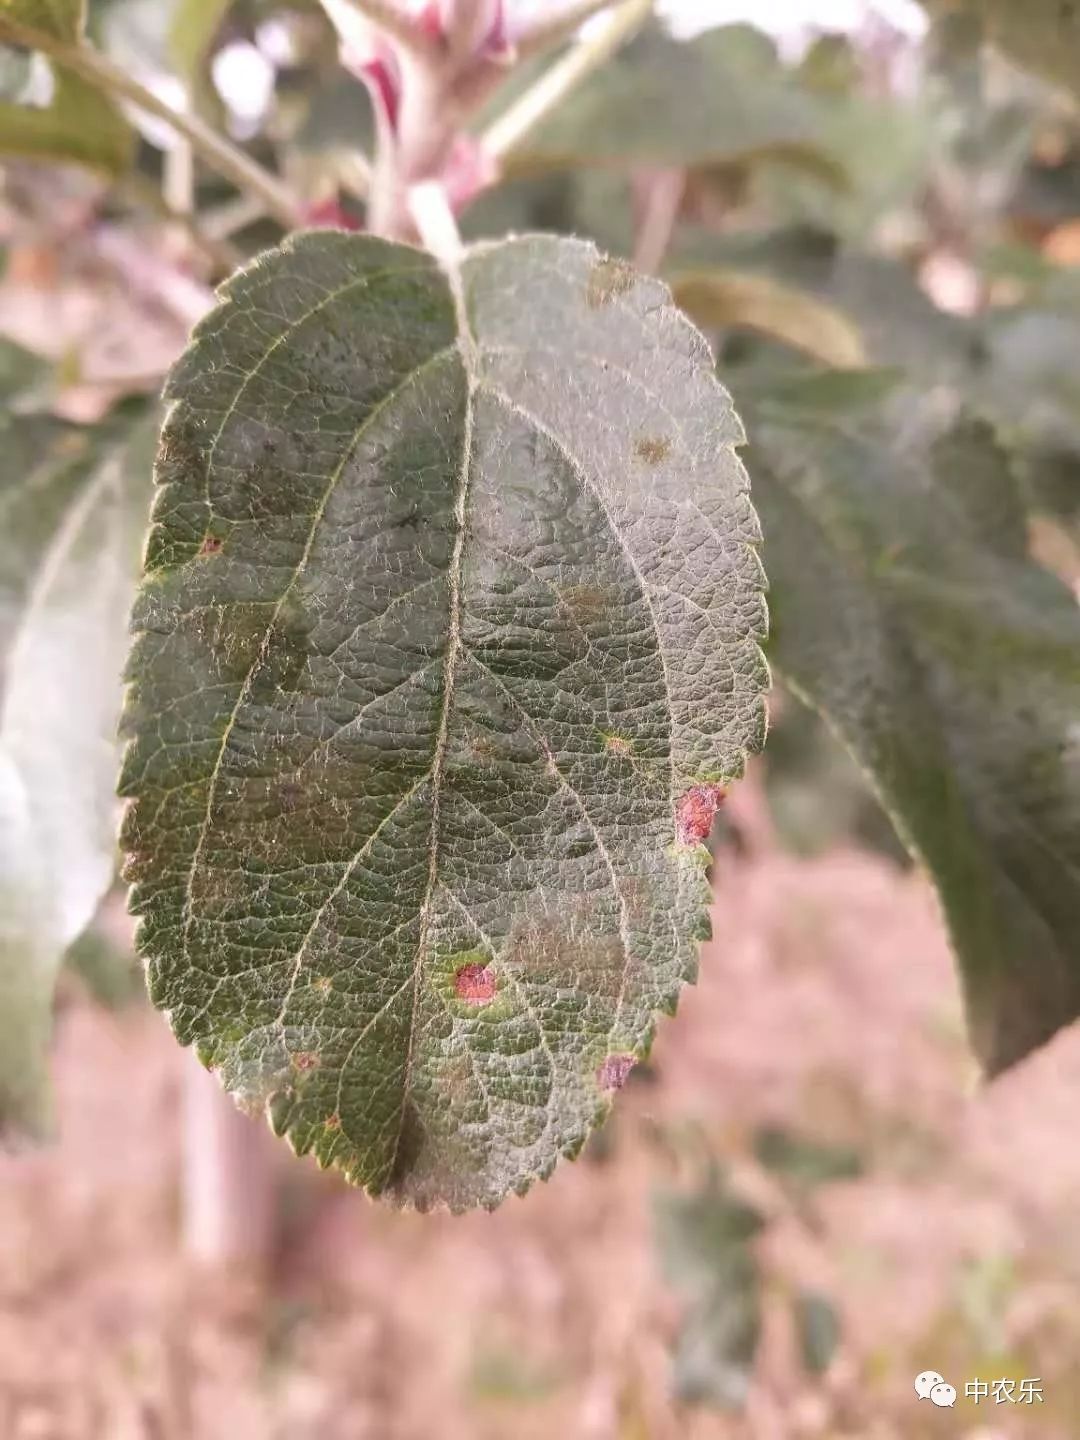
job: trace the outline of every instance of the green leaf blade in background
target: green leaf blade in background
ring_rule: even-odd
[[[0,29],[5,23],[39,32],[43,36],[63,42],[78,42],[82,38],[85,22],[86,7],[83,0],[0,0]]]
[[[0,42],[44,51],[49,57],[53,89],[47,103],[33,103],[20,96],[5,94],[0,99],[0,155],[78,164],[114,177],[129,170],[135,151],[135,135],[116,103],[64,62],[65,53],[75,54],[82,44],[86,8],[76,0],[0,0]]]
[[[1021,499],[1005,457],[986,424],[937,414],[942,398],[898,396],[894,407],[868,404],[862,378],[830,375],[789,383],[753,410],[755,497],[762,515],[775,618],[772,657],[795,692],[824,713],[866,769],[906,843],[927,867],[938,890],[960,965],[974,1046],[991,1074],[1016,1062],[1080,1014],[1080,783],[1075,728],[1080,706],[1080,619],[1074,594],[1027,558]]]
[[[153,999],[239,1098],[268,1109],[276,1129],[373,1192],[418,1205],[494,1205],[577,1151],[631,1058],[646,1053],[656,1011],[673,1009],[706,928],[705,850],[678,840],[675,809],[689,787],[732,779],[763,739],[762,582],[745,474],[733,451],[743,436],[702,342],[661,287],[582,243],[535,237],[473,248],[450,279],[424,253],[372,239],[327,234],[300,236],[235,278],[174,371],[158,469],[159,490],[131,661],[123,792],[133,797],[123,837]]]
[[[1032,0],[1021,6],[1013,0],[923,0],[925,8],[936,17],[959,13],[970,15],[982,23],[986,37],[1019,65],[1076,94],[1080,92],[1080,11],[1066,0]]]
[[[0,573],[0,1015],[0,1131],[41,1136],[52,1123],[47,1070],[53,990],[63,953],[87,926],[115,875],[117,807],[114,796],[126,617],[134,594],[151,462],[152,430],[124,422],[92,434],[38,415],[7,415],[4,481],[0,499],[6,518]]]
[[[134,133],[118,108],[107,96],[58,62],[53,63],[54,91],[49,105],[40,106],[10,101],[0,101],[0,155],[82,165],[113,177],[129,170],[134,154]]]

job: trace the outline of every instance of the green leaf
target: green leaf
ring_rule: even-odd
[[[840,1318],[834,1306],[828,1297],[813,1291],[800,1291],[793,1301],[793,1311],[801,1357],[806,1370],[813,1375],[821,1375],[827,1371],[835,1355],[841,1336]]]
[[[734,453],[742,432],[701,341],[660,286],[579,242],[532,237],[472,248],[448,276],[424,253],[363,236],[300,235],[234,278],[171,376],[145,582],[137,605],[122,792],[135,798],[123,832],[153,999],[233,1093],[268,1110],[276,1130],[366,1188],[417,1204],[493,1205],[577,1151],[696,965],[696,944],[706,930],[703,834],[721,784],[763,740],[762,582],[745,474]]]
[[[78,977],[95,1001],[106,1009],[119,1010],[131,1004],[141,995],[146,996],[142,973],[129,946],[125,949],[104,923],[94,923],[82,933],[64,955],[65,971]]]
[[[735,1197],[719,1177],[713,1174],[698,1190],[688,1193],[662,1192],[654,1202],[656,1240],[665,1276],[685,1302],[674,1350],[675,1387],[680,1400],[738,1410],[745,1404],[760,1336],[760,1275],[750,1243],[763,1227],[762,1217]]]
[[[1008,54],[1013,60],[1054,83],[1080,94],[1080,10],[1068,0],[1029,0],[1025,5],[1017,5],[1014,0],[923,0],[925,7],[936,15],[963,13],[982,22],[986,37]]]
[[[932,378],[951,381],[969,375],[978,341],[970,321],[938,310],[906,267],[890,259],[865,253],[841,243],[833,234],[811,226],[799,225],[723,237],[687,227],[677,238],[670,264],[674,271],[712,267],[757,273],[808,293],[837,313],[843,322],[856,327],[869,362],[881,366],[899,366],[910,369],[923,383]]]
[[[85,0],[0,0],[0,31],[7,25],[14,25],[60,41],[75,42],[81,40],[85,22]]]
[[[849,1147],[822,1144],[778,1127],[763,1127],[754,1136],[754,1152],[759,1162],[799,1191],[806,1192],[818,1185],[858,1177],[864,1168],[858,1152]]]
[[[134,136],[125,119],[111,100],[80,77],[57,62],[53,62],[54,89],[51,102],[43,107],[6,101],[0,103],[0,154],[79,164],[113,175],[122,173],[129,168],[134,152]]]
[[[76,48],[82,43],[85,14],[82,0],[0,0],[0,41],[43,50],[52,57],[53,92],[48,105],[17,103],[10,99],[0,102],[0,154],[80,164],[112,175],[124,172],[130,166],[134,153],[134,135],[116,104],[62,62],[65,47]]]
[[[864,766],[909,848],[926,864],[940,894],[963,977],[974,1047],[991,1073],[1010,1065],[1080,1014],[1080,769],[1077,764],[1076,716],[1080,713],[1080,618],[1073,593],[1027,559],[1022,504],[1004,455],[985,424],[941,415],[941,393],[874,407],[840,374],[789,383],[756,404],[754,472],[776,618],[772,654],[789,684],[824,713]]]
[[[169,53],[178,72],[182,77],[191,78],[198,74],[232,4],[232,0],[177,0],[172,16],[168,36]]]
[[[99,436],[38,417],[6,415],[0,505],[4,513],[4,540],[0,556],[0,977],[0,1129],[40,1134],[50,1126],[47,1062],[53,988],[63,953],[88,924],[115,872],[115,731],[121,704],[120,668],[127,639],[125,622],[134,592],[151,455],[148,429]]]
[[[670,165],[700,163],[783,142],[807,141],[808,104],[794,89],[770,38],[747,24],[712,28],[688,43],[674,40],[657,25],[648,27],[559,106],[555,112],[524,139],[511,163],[521,166],[624,162]]]
[[[841,312],[806,293],[762,275],[734,270],[714,269],[679,271],[669,278],[675,300],[697,323],[707,329],[742,328],[756,330],[803,351],[826,364],[842,368],[859,368],[867,361],[859,330]]]

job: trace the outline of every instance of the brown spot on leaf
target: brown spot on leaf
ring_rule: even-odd
[[[629,756],[632,752],[632,746],[630,741],[622,736],[614,734],[606,734],[604,738],[605,749],[610,753],[622,756]]]
[[[295,1069],[302,1071],[308,1071],[317,1068],[320,1062],[317,1054],[313,1052],[297,1052],[292,1057],[292,1063]]]
[[[557,592],[559,601],[575,622],[581,624],[594,620],[603,614],[609,603],[609,597],[602,588],[586,584],[563,586]]]
[[[625,1083],[636,1063],[635,1057],[628,1054],[616,1054],[606,1057],[597,1070],[597,1082],[602,1091],[611,1092],[621,1089]]]
[[[459,968],[454,975],[454,988],[456,997],[466,1003],[476,1005],[489,1003],[494,997],[496,989],[496,980],[494,972],[490,966],[476,963],[469,963]]]
[[[714,818],[726,794],[725,788],[717,784],[702,784],[691,787],[679,801],[676,812],[676,834],[678,842],[685,845],[701,844],[707,840],[711,830]]]
[[[200,555],[207,556],[217,554],[222,550],[224,541],[219,537],[212,535],[207,535],[204,539],[200,549]]]
[[[312,981],[313,988],[323,995],[329,994],[332,989],[333,984],[332,979],[328,976],[319,976]]]
[[[669,456],[672,447],[671,441],[663,437],[643,436],[637,440],[634,448],[637,456],[649,465],[657,465]]]
[[[325,1129],[329,1131],[336,1131],[341,1129],[341,1119],[339,1114],[335,1112],[328,1117],[325,1122]]]
[[[586,303],[590,309],[598,309],[631,289],[635,283],[636,275],[633,267],[621,260],[608,258],[597,262],[590,271],[586,289]]]

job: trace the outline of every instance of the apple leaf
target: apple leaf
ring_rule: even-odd
[[[38,415],[7,413],[3,422],[4,459],[0,482],[4,529],[0,565],[0,1131],[42,1134],[50,1124],[47,1060],[53,989],[63,953],[87,926],[115,873],[117,726],[122,699],[120,675],[150,483],[151,431],[124,420],[90,432]]]
[[[5,93],[0,103],[0,154],[78,164],[113,175],[122,173],[130,167],[134,152],[134,134],[116,104],[63,61],[66,53],[76,52],[83,43],[84,7],[80,0],[0,0],[0,46],[7,43],[33,50],[40,49],[47,53],[52,74],[52,92],[46,103],[32,103]]]
[[[124,842],[152,998],[240,1101],[267,1108],[275,1129],[368,1189],[414,1205],[493,1206],[577,1151],[696,966],[697,943],[707,932],[704,840],[722,789],[764,737],[763,584],[746,475],[734,451],[743,434],[702,340],[660,285],[581,242],[534,236],[470,248],[446,273],[424,252],[372,238],[323,232],[298,235],[233,278],[172,373],[157,472],[158,492],[129,670]]]
[[[755,496],[764,526],[775,623],[771,655],[790,688],[823,712],[867,771],[903,840],[928,869],[940,895],[963,978],[974,1048],[991,1074],[1011,1065],[1080,1014],[1080,766],[1076,744],[1080,704],[1080,611],[1071,590],[1028,559],[1022,495],[989,425],[949,411],[945,393],[898,391],[885,403],[865,375],[827,374],[774,386],[751,405]]]

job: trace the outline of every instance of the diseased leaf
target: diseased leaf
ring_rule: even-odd
[[[904,840],[928,868],[938,889],[961,967],[975,1049],[991,1073],[1017,1061],[1080,1013],[1080,784],[1076,727],[1080,706],[1080,618],[1074,594],[1027,558],[1022,504],[1004,455],[986,424],[941,415],[941,396],[899,396],[892,407],[867,405],[845,376],[830,375],[788,384],[755,406],[754,493],[762,514],[776,619],[773,654],[784,679],[825,714],[869,773]]]
[[[39,1134],[49,1127],[47,1056],[53,988],[63,952],[88,924],[115,872],[116,727],[121,703],[120,669],[126,640],[125,619],[134,592],[151,458],[149,429],[130,438],[113,433],[111,441],[57,422],[8,413],[5,423],[0,505],[4,515],[4,537],[0,552],[0,1115],[0,1129]]]
[[[325,232],[298,236],[233,279],[171,376],[145,582],[136,608],[122,792],[134,798],[123,834],[153,999],[233,1093],[268,1110],[276,1130],[368,1189],[418,1204],[493,1205],[577,1151],[651,1036],[655,1011],[673,1009],[706,928],[703,836],[696,824],[763,737],[762,580],[745,474],[733,451],[743,435],[700,337],[672,306],[665,288],[579,242],[533,237],[472,248],[448,278],[425,253],[374,239]]]

